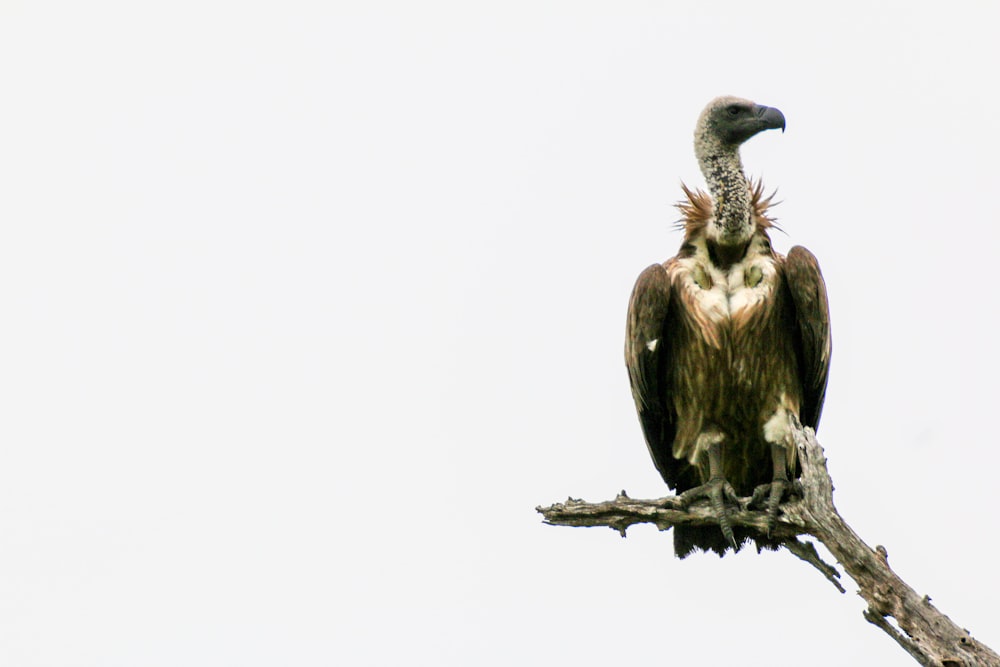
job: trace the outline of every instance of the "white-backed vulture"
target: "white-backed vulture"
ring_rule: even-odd
[[[707,496],[719,517],[721,528],[674,527],[675,554],[682,558],[697,548],[724,554],[729,547],[738,550],[750,537],[761,547],[774,546],[768,536],[732,527],[726,515],[742,495],[768,510],[769,528],[774,526],[779,504],[794,489],[799,471],[791,433],[795,419],[814,428],[818,426],[826,388],[831,349],[828,305],[824,281],[814,255],[797,245],[785,257],[773,250],[767,231],[773,226],[762,185],[746,179],[739,154],[740,145],[761,131],[786,127],[782,112],[735,97],[721,97],[710,102],[699,118],[695,132],[695,152],[710,193],[683,189],[687,199],[679,204],[685,236],[676,257],[648,267],[638,278],[629,303],[625,354],[633,395],[650,454],[664,481],[679,494],[682,506]]]

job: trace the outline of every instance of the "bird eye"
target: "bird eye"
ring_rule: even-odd
[[[735,117],[739,114],[741,110],[740,106],[736,105],[730,105],[727,110],[730,117]]]

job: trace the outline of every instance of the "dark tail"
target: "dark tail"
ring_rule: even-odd
[[[721,558],[728,551],[732,551],[732,547],[718,526],[681,526],[673,528],[674,538],[674,550],[677,557],[683,559],[695,551],[716,552]],[[758,552],[763,549],[774,550],[780,546],[780,542],[770,539],[758,532],[747,528],[733,527],[734,537],[739,548],[743,547],[747,542],[752,540],[757,548]]]

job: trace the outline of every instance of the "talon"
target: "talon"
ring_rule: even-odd
[[[715,477],[708,480],[705,484],[688,490],[677,496],[678,505],[683,509],[687,509],[696,500],[703,498],[707,499],[719,522],[723,535],[735,551],[739,549],[730,520],[730,503],[740,507],[739,498],[730,483],[722,477]]]
[[[765,510],[767,514],[766,533],[769,538],[777,522],[778,510],[781,502],[790,499],[794,496],[803,497],[803,490],[800,482],[796,480],[792,482],[782,478],[775,478],[771,483],[760,485],[755,488],[748,507]]]
[[[767,508],[766,536],[770,537],[773,529],[777,521],[778,507],[783,496],[788,486],[787,480],[783,480],[777,479],[772,483]]]

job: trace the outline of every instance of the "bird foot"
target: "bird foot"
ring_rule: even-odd
[[[740,506],[738,497],[730,483],[722,477],[713,477],[703,484],[685,491],[677,497],[677,503],[681,509],[686,509],[697,500],[704,498],[709,500],[711,506],[717,517],[724,536],[735,551],[739,548],[736,541],[729,518],[729,505]]]
[[[760,485],[755,488],[752,497],[747,505],[747,509],[764,509],[767,513],[767,536],[770,537],[772,531],[776,524],[779,504],[794,497],[803,498],[804,494],[802,486],[798,480],[790,481],[786,479],[776,478],[770,483]]]

